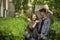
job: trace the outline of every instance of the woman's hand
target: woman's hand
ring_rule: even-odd
[[[38,23],[40,21],[36,20],[35,23]]]
[[[36,24],[40,21],[36,20],[33,26],[34,29],[36,25]]]
[[[26,19],[30,22],[31,22],[31,19],[30,18]]]

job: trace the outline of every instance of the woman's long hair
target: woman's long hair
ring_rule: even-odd
[[[35,13],[32,13],[30,18],[32,21],[32,16],[35,15],[36,15],[36,20],[40,20],[39,19]]]

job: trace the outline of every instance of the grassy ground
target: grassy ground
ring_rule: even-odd
[[[14,18],[8,17],[10,18],[0,18],[0,40],[24,40],[24,35],[23,37],[24,33],[25,28],[26,30],[27,24],[27,19],[24,15],[24,17]],[[54,21],[55,20],[54,24],[52,25],[50,29],[51,29],[50,32],[50,34],[49,39],[52,40],[60,40],[60,21],[58,21],[55,17]]]

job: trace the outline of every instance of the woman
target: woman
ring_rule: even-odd
[[[26,33],[25,40],[37,40],[38,36],[37,34],[38,34],[37,30],[39,21],[38,20],[36,15],[34,14],[32,14],[32,15],[28,22],[28,27],[26,31],[24,32]]]

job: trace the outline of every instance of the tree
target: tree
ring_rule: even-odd
[[[27,8],[26,9],[28,1],[29,0],[13,0],[13,3],[15,7],[15,11],[18,12],[19,12],[23,9],[26,10]]]

